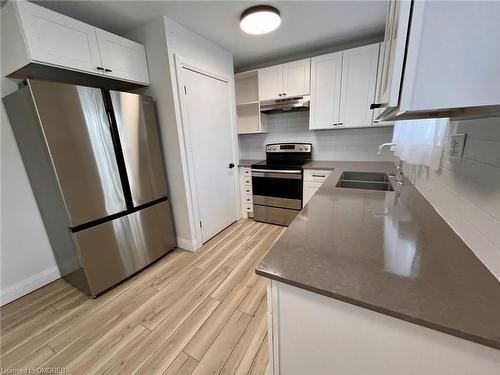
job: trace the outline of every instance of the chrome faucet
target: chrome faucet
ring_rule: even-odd
[[[382,151],[385,149],[383,148],[397,146],[397,144],[395,143],[384,143],[380,145],[379,145],[377,154],[382,154]]]
[[[400,159],[396,168],[395,175],[395,181],[399,184],[403,184],[406,180],[403,171],[403,160]],[[382,154],[382,153],[385,148],[389,148],[397,146],[397,144],[395,143],[386,143],[379,145],[377,154]]]

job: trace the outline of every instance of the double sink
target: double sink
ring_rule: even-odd
[[[356,189],[374,190],[385,191],[394,191],[388,175],[384,173],[368,172],[347,171],[342,173],[336,187]]]

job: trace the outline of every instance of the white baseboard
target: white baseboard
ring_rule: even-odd
[[[177,237],[176,239],[177,241],[177,247],[181,248],[182,249],[194,252],[195,251],[198,249],[194,240]]]
[[[6,288],[2,288],[0,292],[0,305],[2,306],[33,291],[61,277],[58,267],[52,267],[34,275],[26,279],[20,281]]]

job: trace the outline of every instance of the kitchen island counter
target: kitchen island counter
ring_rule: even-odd
[[[378,191],[338,188],[335,186],[343,171],[392,172],[395,165],[387,162],[330,162],[333,172],[255,270],[258,275],[397,318],[494,348],[500,349],[500,283],[412,184],[404,184],[399,191]]]

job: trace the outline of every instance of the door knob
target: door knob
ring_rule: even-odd
[[[227,166],[231,169],[235,167],[235,164],[233,163],[229,163],[229,166]]]

